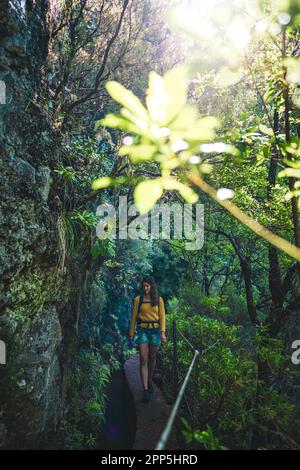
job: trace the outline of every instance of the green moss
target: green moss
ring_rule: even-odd
[[[7,308],[6,314],[8,314],[11,319],[18,322],[18,328],[23,328],[29,319],[33,317],[42,310],[44,304],[48,301],[53,301],[54,298],[56,302],[65,301],[70,297],[72,290],[69,284],[56,276],[54,269],[46,272],[37,266],[34,271],[28,270],[26,273],[22,272],[22,281],[20,276],[13,278],[10,288],[12,296],[12,307]]]

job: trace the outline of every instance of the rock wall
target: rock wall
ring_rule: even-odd
[[[86,250],[79,249],[77,254],[67,267],[62,266],[62,248],[59,236],[59,220],[60,208],[54,170],[59,144],[59,140],[39,98],[41,71],[47,58],[48,38],[46,19],[49,5],[47,0],[31,1],[12,1],[0,0],[0,78],[6,87],[5,103],[0,104],[0,184],[1,188],[0,225],[0,340],[5,341],[7,353],[6,365],[0,365],[0,448],[36,448],[49,432],[55,433],[66,410],[64,378],[65,371],[78,347],[77,324],[80,305],[81,285],[90,266],[90,260]],[[89,282],[85,282],[85,288],[89,289]]]

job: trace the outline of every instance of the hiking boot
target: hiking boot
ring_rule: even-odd
[[[148,389],[150,394],[151,393],[152,394],[154,390],[153,387],[152,381],[151,380],[148,384]]]
[[[142,402],[144,403],[148,403],[150,399],[150,393],[148,389],[146,389],[148,390],[144,389],[142,398]]]

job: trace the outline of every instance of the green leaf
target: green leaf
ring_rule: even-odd
[[[167,190],[178,190],[181,195],[188,203],[192,204],[196,202],[199,198],[198,194],[191,188],[188,186],[172,178],[164,177],[160,180],[162,181],[163,188]]]
[[[115,249],[110,245],[109,244],[107,249],[108,253],[112,256],[115,256]]]
[[[101,120],[97,121],[97,126],[101,125],[114,128],[118,128],[122,130],[140,134],[142,129],[135,125],[130,121],[122,116],[113,114],[107,114],[106,117]]]
[[[184,129],[188,129],[192,126],[193,126],[199,115],[198,111],[196,107],[188,104],[186,104],[182,109],[176,119],[171,122],[169,126],[172,131],[182,130]]]
[[[92,246],[91,250],[92,258],[95,259],[99,256],[103,255],[105,252],[102,245],[99,243],[94,243]]]
[[[259,128],[261,132],[270,136],[274,136],[274,134],[273,129],[266,126],[262,124],[261,125],[260,123]]]
[[[180,184],[180,186],[178,189],[179,192],[184,199],[190,204],[196,203],[198,201],[199,197],[198,195],[193,189],[186,185],[182,184]]]
[[[278,177],[291,177],[300,178],[300,169],[288,168],[286,168],[278,173]]]
[[[219,73],[216,76],[214,80],[214,84],[215,86],[220,88],[225,87],[227,87],[236,83],[240,80],[242,75],[240,69],[235,69],[228,67],[223,67]]]
[[[110,81],[106,83],[106,88],[108,92],[113,99],[118,102],[130,111],[136,116],[141,119],[147,121],[148,119],[148,114],[146,109],[141,102],[137,96],[131,91],[127,89],[119,83],[115,81]]]
[[[125,155],[129,155],[133,163],[134,163],[145,160],[151,159],[154,155],[158,148],[154,145],[149,144],[145,144],[143,145],[135,145],[125,146],[125,145],[120,148],[118,153],[123,156]]]
[[[148,119],[146,120],[141,119],[135,116],[132,112],[125,108],[121,108],[120,113],[122,117],[123,117],[133,124],[135,130],[134,132],[142,136],[144,136],[151,139],[152,138],[152,134],[149,130]]]
[[[300,62],[299,58],[294,58],[290,57],[283,60],[283,64],[284,64],[287,70],[287,74],[286,77],[288,81],[292,84],[298,84],[300,81]]]
[[[152,120],[162,126],[168,125],[179,113],[185,104],[187,96],[187,84],[186,69],[181,66],[169,71],[162,77],[155,72],[150,72],[149,77],[149,82],[147,92],[146,103]]]
[[[197,141],[202,142],[208,140],[212,140],[215,136],[215,128],[219,127],[219,122],[217,118],[213,117],[205,117],[200,119],[189,129],[183,131],[180,134],[184,139],[193,141]]]
[[[162,196],[163,190],[161,178],[157,178],[157,179],[145,181],[142,182],[137,185],[134,191],[134,201],[137,208],[140,214],[144,214],[151,210],[157,200]]]
[[[294,161],[294,162],[288,159],[284,158],[283,160],[283,164],[284,163],[293,168],[297,168],[296,169],[300,168],[300,160]]]
[[[99,189],[105,188],[111,185],[112,183],[112,178],[108,177],[102,177],[96,180],[92,183],[92,189],[96,190]]]

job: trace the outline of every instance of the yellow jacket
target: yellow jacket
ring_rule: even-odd
[[[156,328],[160,327],[161,332],[165,332],[165,310],[163,298],[159,296],[159,305],[152,306],[150,301],[142,303],[140,308],[139,317],[142,320],[149,321],[153,320],[154,321],[159,321],[159,325],[157,324],[149,324],[149,328]],[[132,310],[131,317],[129,332],[129,336],[134,336],[135,325],[138,313],[139,299],[140,296],[136,296],[134,299],[134,302]],[[142,328],[147,328],[148,324],[146,323],[141,323],[138,325]]]

